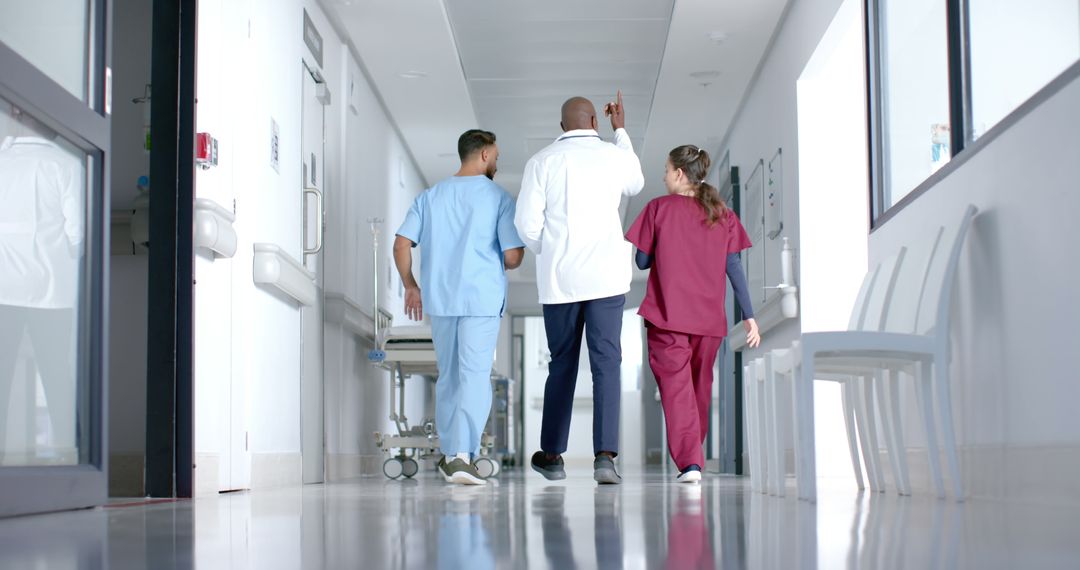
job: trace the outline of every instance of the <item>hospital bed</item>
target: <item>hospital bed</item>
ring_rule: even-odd
[[[416,376],[436,380],[438,373],[431,326],[393,326],[392,315],[379,308],[378,249],[378,227],[382,220],[371,220],[375,263],[373,267],[374,303],[373,312],[375,348],[368,353],[369,361],[375,365],[389,371],[389,418],[395,425],[397,434],[374,433],[376,446],[388,457],[383,464],[383,474],[392,480],[401,477],[411,478],[419,472],[420,461],[439,454],[439,439],[433,418],[424,418],[419,425],[410,426],[405,413],[405,390],[407,377]],[[478,471],[485,478],[497,475],[501,469],[499,463],[489,456],[494,444],[493,438],[486,432],[481,437],[480,456],[473,461]],[[434,381],[424,383],[430,391]]]

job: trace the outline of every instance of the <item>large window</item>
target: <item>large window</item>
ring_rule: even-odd
[[[1000,122],[1080,58],[1080,0],[867,0],[872,142],[872,213],[875,226],[882,215],[910,201],[931,175]]]
[[[949,143],[950,133],[948,74],[948,38],[945,3],[940,0],[881,0],[881,113],[886,128],[882,143],[883,207],[887,210],[951,158]]]
[[[88,0],[34,0],[30,1],[0,1],[0,40],[78,98],[87,100],[89,93],[87,77],[91,60],[93,43],[88,39],[91,28],[91,12]]]
[[[0,203],[5,204],[0,210],[0,466],[54,465],[77,465],[88,461],[88,448],[78,437],[88,435],[85,429],[77,430],[77,418],[87,417],[85,396],[80,402],[78,386],[77,331],[84,286],[83,269],[85,238],[86,155],[26,111],[0,98]]]
[[[1080,0],[977,0],[969,3],[970,52],[972,109],[971,135],[978,138],[1059,74],[1080,58]]]

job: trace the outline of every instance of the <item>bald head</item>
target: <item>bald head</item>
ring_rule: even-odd
[[[583,129],[595,129],[597,125],[595,106],[589,100],[583,97],[572,97],[565,102],[562,107],[562,115],[561,124],[564,131]]]

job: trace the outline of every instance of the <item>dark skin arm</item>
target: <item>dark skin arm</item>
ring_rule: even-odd
[[[625,128],[625,115],[621,90],[617,90],[617,101],[607,103],[604,107],[604,115],[610,117],[611,121],[612,129],[616,130],[621,128]]]
[[[524,248],[514,248],[504,251],[504,264],[506,270],[512,270],[520,267],[524,259]]]

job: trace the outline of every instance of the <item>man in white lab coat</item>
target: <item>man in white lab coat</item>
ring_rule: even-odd
[[[11,107],[12,129],[17,136],[5,136],[0,144],[0,456],[4,455],[4,439],[9,399],[24,335],[28,336],[33,349],[34,361],[41,377],[52,428],[51,451],[35,450],[35,461],[76,462],[76,325],[84,226],[83,208],[85,188],[84,168],[79,158],[54,143],[57,134],[17,108]],[[21,464],[29,459],[9,459]]]
[[[539,301],[542,305],[551,360],[545,390],[540,449],[531,459],[532,468],[550,480],[566,478],[561,454],[566,452],[583,331],[586,335],[593,381],[594,410],[593,435],[595,481],[612,485],[621,481],[613,461],[617,454],[620,404],[621,329],[625,298],[631,283],[631,246],[624,240],[619,210],[622,197],[636,195],[645,184],[640,163],[626,131],[621,91],[616,102],[604,105],[616,137],[614,144],[603,141],[597,132],[598,122],[594,105],[583,97],[573,97],[562,105],[562,136],[532,157],[526,164],[514,222],[520,237],[537,256]]]

